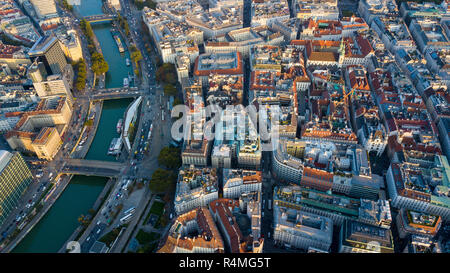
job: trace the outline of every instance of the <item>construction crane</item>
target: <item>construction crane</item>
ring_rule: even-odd
[[[346,93],[345,85],[342,86],[343,91],[343,95],[342,99],[338,102],[336,103],[336,107],[337,106],[345,102],[345,100],[349,95],[353,95],[354,93],[355,88],[352,88],[350,92],[348,93]]]

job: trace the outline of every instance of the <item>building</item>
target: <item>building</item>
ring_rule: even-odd
[[[208,156],[210,148],[210,142],[206,140],[189,140],[184,142],[183,150],[182,155],[182,164],[188,166],[192,165],[199,166],[208,166]],[[219,161],[216,161],[217,165],[221,165]]]
[[[17,70],[21,68],[19,67],[27,67],[31,64],[30,60],[26,55],[22,47],[17,46],[7,45],[0,41],[0,65],[5,64],[7,65],[10,70]]]
[[[214,38],[220,36],[224,35],[229,32],[233,30],[239,29],[243,27],[243,1],[240,4],[233,6],[210,8],[209,11],[202,11],[198,13],[190,14],[184,18],[186,22],[190,25],[199,29],[203,32],[206,39]]]
[[[229,53],[206,53],[201,55],[196,58],[195,63],[193,74],[199,80],[206,86],[211,75],[230,75],[243,76],[244,72],[244,66],[242,57],[241,53],[237,52],[233,52]]]
[[[299,24],[297,19],[295,18],[289,18],[291,19],[280,20],[276,20],[271,23],[270,27],[275,31],[277,31],[284,35],[283,36],[285,41],[290,42],[291,40],[295,40],[297,37],[297,33],[299,28]]]
[[[312,247],[326,251],[328,251],[331,245],[333,230],[333,221],[329,218],[289,208],[281,207],[275,204],[273,209],[274,217],[274,229],[273,240],[278,244],[288,247],[300,248],[306,250],[310,247]]]
[[[326,192],[322,192],[312,189],[296,186],[286,186],[282,187],[275,187],[273,198],[274,204],[280,206],[303,211],[330,218],[336,226],[341,226],[345,220],[353,220],[371,225],[389,229],[392,221],[389,204],[384,200],[372,201],[372,200],[352,198],[342,194],[334,193],[330,191]]]
[[[10,213],[17,205],[22,195],[33,180],[32,175],[27,165],[21,155],[17,152],[11,153],[2,149],[0,152],[0,219],[0,225],[6,220]]]
[[[218,199],[218,180],[216,172],[216,169],[212,168],[196,168],[192,167],[180,170],[177,183],[175,197],[175,212],[179,215],[199,207],[206,206],[212,201]]]
[[[253,247],[255,242],[260,242],[257,237],[255,241],[249,236],[244,237],[243,233],[242,233],[235,216],[233,215],[233,211],[239,210],[239,202],[235,200],[227,199],[224,198],[213,201],[209,204],[209,208],[211,213],[217,224],[218,229],[221,231],[225,243],[229,252],[234,253],[250,253],[254,252],[258,253],[262,248],[257,244],[255,250]]]
[[[62,74],[68,64],[63,50],[62,49],[59,40],[54,36],[43,36],[37,41],[29,51],[28,54],[33,62],[37,59],[44,64],[45,70],[48,75],[57,74]],[[41,1],[37,0],[35,1]]]
[[[401,209],[398,214],[396,219],[397,223],[397,227],[399,234],[399,238],[405,238],[410,235],[417,235],[423,237],[433,238],[439,230],[442,224],[442,219],[440,216],[427,214],[419,212],[403,209]]]
[[[211,155],[211,164],[213,168],[231,168],[232,154],[231,148],[227,145],[226,144],[222,144],[218,146],[214,146]]]
[[[287,0],[274,0],[266,1],[252,0],[251,11],[251,25],[254,26],[270,25],[273,22],[279,20],[279,21],[286,20],[290,18],[289,6]]]
[[[215,224],[210,211],[204,207],[200,207],[187,212],[178,216],[173,224],[169,229],[169,233],[164,243],[161,248],[157,250],[157,253],[224,253],[224,242]],[[190,234],[199,234],[194,236]]]
[[[242,168],[247,168],[252,169],[259,170],[261,166],[262,152],[260,140],[259,136],[254,139],[250,137],[246,136],[245,140],[240,141],[237,148],[237,152],[238,166]]]
[[[32,145],[36,154],[38,158],[46,160],[52,160],[56,154],[63,143],[62,139],[58,132],[58,130],[54,127],[45,127],[40,130],[38,135],[33,139]]]
[[[449,185],[450,181],[448,175],[450,167],[446,157],[441,155],[439,156],[434,156],[434,163],[432,167],[422,168],[417,164],[404,162],[402,163],[391,163],[386,176],[386,180],[390,197],[392,201],[391,204],[393,207],[400,208],[441,216],[443,220],[447,221],[450,217],[450,199],[448,196],[450,189]]]
[[[392,234],[390,229],[386,229],[350,220],[346,220],[342,226],[340,231],[339,244],[339,253],[394,253],[394,244]]]
[[[338,0],[328,0],[324,1],[318,0],[308,0],[304,1],[295,1],[293,10],[299,20],[306,20],[310,18],[314,19],[337,20],[339,19],[339,15]]]
[[[59,26],[54,32],[60,41],[60,45],[68,59],[73,62],[76,62],[83,58],[82,46],[81,41],[75,29],[69,29],[64,26]]]
[[[240,197],[243,193],[248,192],[260,192],[262,189],[262,175],[261,171],[256,171],[236,169],[223,169],[223,197],[228,198],[235,199]]]
[[[68,71],[66,70],[61,74],[48,75],[45,71],[44,64],[41,62],[37,63],[35,62],[28,68],[28,76],[32,79],[34,88],[35,88],[37,95],[41,98],[53,97],[58,96],[66,96],[69,100],[73,100],[71,89],[71,85],[72,81],[71,76],[71,70]]]
[[[280,141],[277,148],[272,154],[272,172],[275,177],[280,180],[293,183],[300,183],[303,173],[303,168],[304,166],[302,161],[300,158],[303,154],[305,147],[305,143],[298,141]]]
[[[29,0],[32,4],[33,5],[36,12],[40,19],[42,19],[48,16],[55,15],[57,16],[57,11],[56,7],[55,0]]]
[[[447,37],[445,31],[438,20],[434,19],[434,20],[427,18],[428,19],[417,18],[412,20],[409,26],[412,35],[418,43],[418,46],[422,53],[425,53],[427,49],[450,49],[450,42]]]
[[[205,49],[206,53],[226,53],[237,52],[241,53],[244,58],[248,57],[251,48],[256,45],[260,45],[264,44],[277,46],[283,44],[285,33],[290,30],[287,26],[282,31],[273,26],[279,21],[275,21],[271,26],[266,26],[250,27],[238,29],[228,32],[226,35],[215,38],[205,43]]]
[[[116,11],[120,11],[121,9],[121,5],[119,0],[109,0],[107,1],[109,5],[115,9]]]
[[[12,149],[35,154],[40,158],[50,160],[55,156],[62,144],[62,136],[66,130],[72,115],[72,105],[69,100],[64,97],[54,97],[50,98],[42,99],[33,111],[17,112],[11,112],[4,115],[9,116],[19,116],[20,118],[14,128],[5,134],[5,138],[9,145]]]

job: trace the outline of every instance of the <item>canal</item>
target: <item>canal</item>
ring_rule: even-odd
[[[86,215],[95,202],[107,182],[107,178],[98,177],[74,176],[64,191],[49,211],[12,252],[19,253],[53,253],[58,251],[73,232],[79,226],[78,219],[82,214]],[[107,155],[108,148],[112,138],[120,136],[116,131],[116,125],[119,119],[123,117],[125,110],[132,101],[131,99],[121,99],[105,101],[96,135],[87,154],[85,159],[112,161],[116,158]],[[100,44],[105,58],[109,65],[105,84],[107,88],[122,87],[124,78],[133,72],[131,66],[126,66],[126,60],[129,56],[128,52],[120,54],[117,46],[111,34],[111,23],[97,23],[91,24]],[[101,8],[102,0],[81,0],[81,5],[74,6],[76,11],[83,16],[99,14],[103,13]]]
[[[78,217],[82,214],[87,214],[89,209],[93,206],[98,196],[101,192],[107,182],[107,178],[96,177],[74,176],[70,183],[48,212],[40,221],[20,243],[13,251],[15,253],[56,253],[62,246],[67,239],[78,226]]]

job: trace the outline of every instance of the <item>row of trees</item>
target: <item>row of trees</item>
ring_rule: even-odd
[[[73,64],[74,70],[76,70],[77,78],[75,84],[77,90],[82,90],[85,88],[86,84],[86,76],[87,78],[86,65],[84,59],[80,59],[79,61]]]
[[[135,63],[135,69],[134,71],[135,75],[139,77],[140,76],[140,72],[138,63],[143,59],[141,52],[134,44],[131,44],[130,49],[130,56],[131,60]]]
[[[119,23],[119,26],[125,31],[125,35],[128,36],[129,36],[130,32],[128,23],[126,19],[122,17],[119,13],[116,14],[118,15],[117,19]]]
[[[109,70],[109,68],[108,64],[101,53],[98,52],[94,43],[94,33],[92,28],[89,22],[84,19],[80,21],[80,26],[88,41],[88,49],[91,56],[92,67],[91,68],[93,72],[97,75],[99,75],[105,73]]]
[[[131,44],[130,49],[130,56],[131,58],[135,63],[137,67],[138,63],[138,62],[142,60],[143,58],[140,50],[133,44]]]

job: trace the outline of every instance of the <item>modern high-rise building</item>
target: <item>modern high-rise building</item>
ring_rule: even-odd
[[[39,18],[43,18],[50,15],[57,14],[57,12],[56,5],[54,0],[30,0]]]
[[[58,39],[53,36],[43,36],[35,43],[28,53],[33,63],[37,59],[43,63],[46,71],[48,75],[61,74],[63,73],[67,65],[68,64],[63,50]]]
[[[4,150],[0,150],[0,226],[15,207],[28,186],[32,181],[32,174],[21,155],[17,152],[11,153]]]
[[[72,75],[71,71],[67,71],[63,74],[50,75],[48,76],[46,75],[43,63],[39,62],[40,63],[34,63],[30,66],[28,70],[28,74],[33,81],[33,85],[36,91],[37,95],[41,98],[53,97],[58,96],[66,96],[72,101],[73,99],[71,91],[72,80],[71,79]]]

